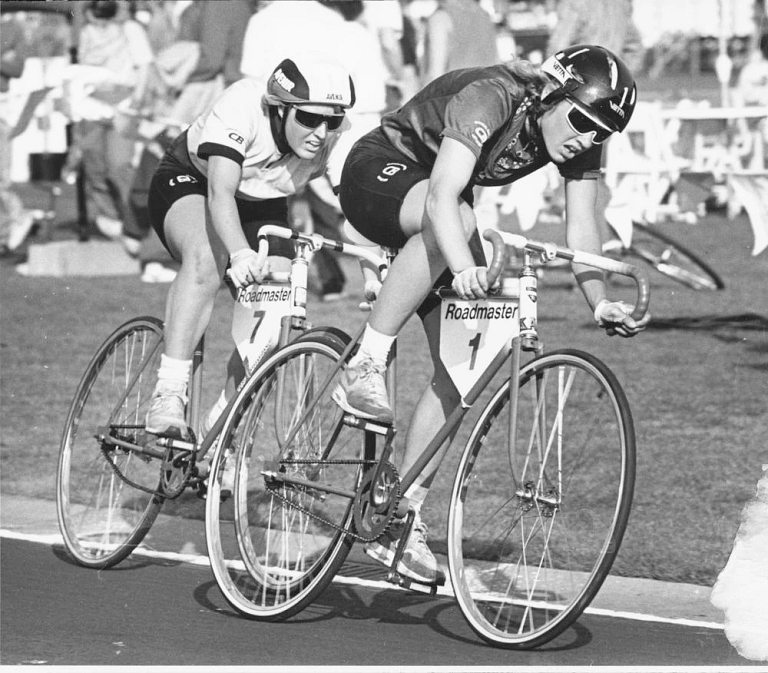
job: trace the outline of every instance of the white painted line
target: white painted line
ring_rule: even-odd
[[[637,621],[662,623],[689,627],[719,630],[724,630],[724,624],[713,622],[681,618],[671,618],[639,613],[592,607],[586,607],[584,614]],[[140,546],[131,555],[137,556],[182,562],[193,565],[210,567],[209,559],[205,555],[154,550],[144,546]],[[0,528],[0,537],[15,539],[50,545],[63,544],[63,537],[59,534],[29,534]],[[385,581],[369,580],[362,578],[338,575],[334,578],[333,583],[357,586],[375,589],[409,591]],[[438,588],[436,595],[453,598],[454,595],[448,579],[446,586]]]

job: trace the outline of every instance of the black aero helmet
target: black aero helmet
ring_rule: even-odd
[[[544,103],[554,103],[564,98],[579,103],[612,130],[620,132],[627,126],[635,107],[637,93],[634,78],[626,65],[612,52],[602,47],[594,45],[577,45],[562,50],[547,59],[542,65],[542,70],[557,82],[560,86],[543,100]]]

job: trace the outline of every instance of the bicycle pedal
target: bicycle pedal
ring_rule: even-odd
[[[345,413],[342,420],[343,423],[348,426],[354,428],[373,432],[377,434],[384,435],[392,430],[393,424],[376,420],[363,418],[350,413]]]
[[[436,581],[432,583],[427,583],[405,576],[394,570],[390,570],[387,575],[387,581],[408,590],[433,596],[436,595],[438,587],[445,585],[445,579],[441,578],[442,581]]]

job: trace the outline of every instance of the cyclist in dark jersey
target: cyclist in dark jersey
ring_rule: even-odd
[[[484,298],[489,287],[473,209],[473,186],[506,185],[552,162],[565,180],[567,241],[571,247],[599,254],[601,249],[595,213],[602,144],[612,133],[623,131],[635,107],[636,89],[632,74],[614,54],[598,46],[579,45],[555,54],[539,68],[526,61],[449,72],[433,81],[401,108],[383,117],[381,126],[357,142],[344,163],[339,193],[342,208],[352,227],[378,245],[401,248],[380,291],[358,351],[333,397],[345,411],[391,423],[393,417],[384,381],[385,363],[393,339],[417,309],[426,330],[434,367],[434,377],[419,401],[406,440],[402,471],[408,471],[451,410],[460,403],[460,396],[439,358],[437,303],[426,298],[435,283],[451,285],[463,299]],[[425,542],[427,532],[418,514],[434,474],[447,447],[447,443],[406,495],[418,516],[398,571],[427,584],[440,581],[442,573]],[[645,328],[648,318],[636,323],[623,303],[608,300],[602,273],[574,264],[574,273],[599,325],[612,334],[632,336]],[[388,535],[368,545],[365,551],[382,562],[391,563],[398,531],[395,525]]]

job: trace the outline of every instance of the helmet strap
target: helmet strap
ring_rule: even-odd
[[[285,131],[288,113],[288,106],[285,106],[283,115],[281,117],[278,106],[269,106],[270,128],[279,152],[282,154],[290,154],[292,150],[287,140]]]

